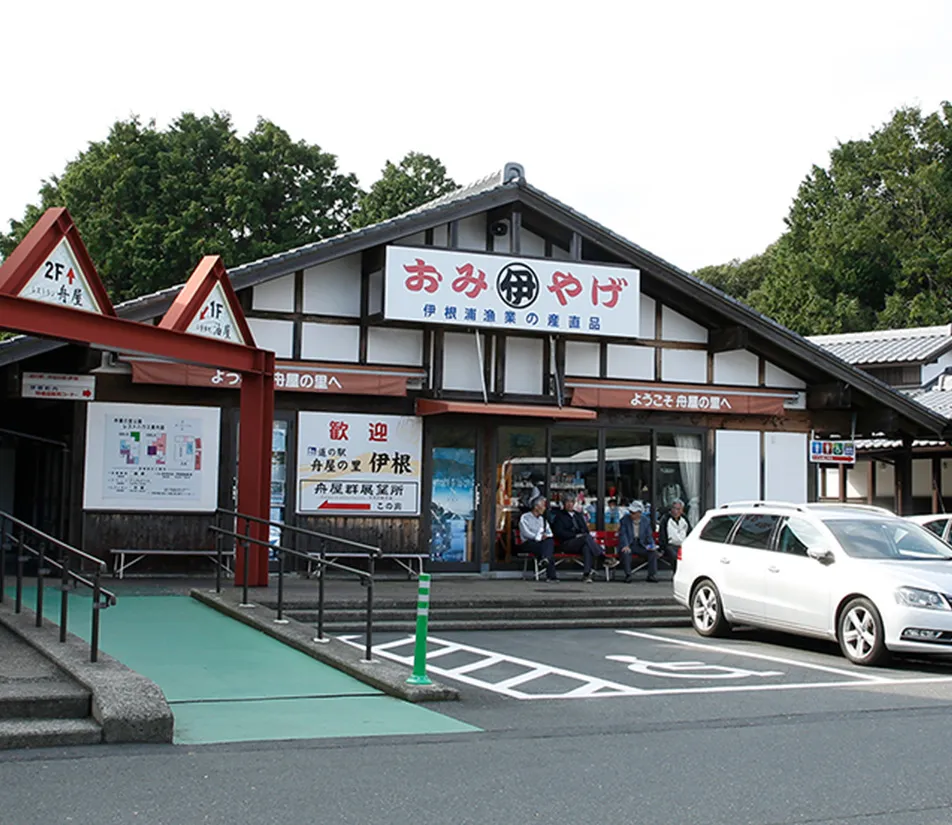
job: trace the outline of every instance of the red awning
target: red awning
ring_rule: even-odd
[[[577,420],[591,420],[597,417],[597,411],[575,407],[540,406],[525,404],[487,403],[441,400],[421,398],[416,400],[416,413],[421,416],[449,413],[461,413],[479,415],[495,415],[550,418]]]

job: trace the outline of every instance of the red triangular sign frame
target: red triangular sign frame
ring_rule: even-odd
[[[54,304],[95,314],[115,317],[116,313],[72,218],[66,208],[52,208],[47,210],[7,259],[0,266],[0,294]]]
[[[163,328],[209,337],[255,347],[254,338],[220,256],[204,256],[158,325]]]

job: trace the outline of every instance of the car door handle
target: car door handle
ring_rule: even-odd
[[[774,573],[779,573],[780,569],[778,567],[774,566],[769,566],[767,571]]]
[[[730,559],[727,557],[723,557],[720,559],[720,563],[725,564],[730,564]]]

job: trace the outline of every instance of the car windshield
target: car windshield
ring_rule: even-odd
[[[926,560],[952,560],[952,548],[932,533],[915,523],[894,519],[878,519],[865,518],[856,520],[846,519],[831,519],[824,522],[838,540],[846,554],[855,558],[917,561]]]

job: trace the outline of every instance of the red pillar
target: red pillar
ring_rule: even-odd
[[[259,351],[259,368],[254,372],[243,373],[240,394],[240,410],[238,470],[238,511],[268,521],[270,512],[270,484],[274,398],[274,353]],[[265,545],[253,545],[249,555],[248,571],[244,570],[242,550],[237,553],[235,583],[243,585],[246,572],[250,586],[268,586],[268,551]],[[268,525],[251,523],[249,535],[261,541],[267,541],[269,533]],[[244,533],[245,525],[239,524],[237,529]]]

